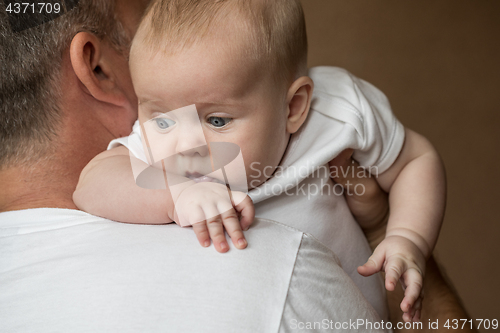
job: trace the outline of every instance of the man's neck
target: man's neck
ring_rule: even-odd
[[[28,167],[23,166],[6,168],[0,171],[0,212],[19,210],[34,208],[58,208],[77,209],[71,198],[79,176],[70,170],[65,170],[60,167],[53,167],[58,164],[49,161]]]

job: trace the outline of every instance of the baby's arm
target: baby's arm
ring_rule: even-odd
[[[406,136],[403,148],[395,163],[385,172],[378,177],[378,182],[385,191],[389,193],[389,199],[391,210],[386,237],[396,235],[408,238],[419,247],[425,257],[429,257],[436,243],[444,214],[446,197],[446,178],[443,163],[438,153],[429,141],[424,137],[406,128]]]
[[[351,211],[360,224],[365,224],[364,232],[373,250],[384,239],[379,236],[385,235],[388,216],[388,204],[386,193],[382,191],[375,179],[364,177],[363,173],[339,173],[334,174],[336,183],[344,186],[363,186],[366,191],[344,191],[348,205]],[[457,295],[452,291],[452,286],[448,285],[441,273],[432,255],[427,262],[424,280],[426,296],[421,303],[423,308],[421,321],[452,320],[471,319],[461,305]],[[388,293],[388,300],[391,320],[395,328],[400,316],[400,303],[403,295],[397,287],[394,292]],[[350,158],[353,150],[346,150],[335,158],[330,164],[335,168],[346,168],[353,165],[358,169],[358,164]],[[444,327],[435,331],[424,325],[423,329],[417,331],[421,333],[428,332],[438,333],[450,331]],[[477,332],[477,330],[463,328],[462,332]]]
[[[361,274],[367,276],[382,270],[386,272],[386,286],[387,290],[393,290],[400,277],[406,289],[405,294],[401,307],[405,315],[405,320],[411,320],[420,306],[420,297],[426,260],[431,254],[437,240],[444,213],[446,192],[444,167],[438,154],[429,141],[422,136],[406,128],[406,136],[403,148],[395,163],[385,172],[378,177],[379,184],[389,194],[390,212],[386,236],[365,265],[361,266],[358,270]]]
[[[168,188],[159,190],[142,188],[136,185],[131,165],[132,161],[139,171],[149,168],[147,164],[130,156],[127,148],[121,146],[104,152],[95,157],[83,170],[76,190],[73,195],[73,199],[77,207],[92,214],[118,221],[132,223],[163,224],[174,221],[178,217],[172,196]],[[247,229],[253,220],[253,206],[250,199],[246,196],[235,208],[241,215],[241,226],[237,215],[233,208],[216,202],[208,208],[213,210],[213,206],[222,207],[227,210],[216,216],[212,216],[208,219],[199,223],[193,223],[194,229],[200,243],[204,246],[212,239],[216,248],[220,252],[226,252],[228,248],[225,237],[223,225],[225,227],[234,244],[238,248],[246,248],[246,243],[241,229]],[[193,206],[193,194],[189,196],[180,195],[176,203],[185,209],[187,207],[198,208]],[[202,191],[207,190],[206,186],[204,187],[194,185]],[[213,184],[216,190],[216,185],[223,186],[219,184]],[[186,189],[193,184],[187,184]],[[191,193],[196,190],[192,188]]]
[[[78,208],[95,215],[122,222],[142,224],[165,224],[173,221],[174,204],[168,190],[156,190],[142,188],[136,185],[131,165],[131,159],[143,170],[147,168],[147,164],[130,156],[129,151],[126,147],[120,146],[103,152],[95,157],[82,171],[76,190],[73,195],[73,199]]]

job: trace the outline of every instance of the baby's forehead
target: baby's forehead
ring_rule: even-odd
[[[162,73],[167,73],[170,78],[166,78],[164,82],[173,83],[172,76],[176,76],[184,82],[186,77],[205,76],[208,82],[213,82],[217,80],[231,81],[236,90],[243,90],[255,82],[267,81],[281,79],[276,66],[277,60],[271,55],[269,43],[262,39],[264,34],[259,24],[251,21],[255,13],[239,8],[241,1],[222,1],[229,4],[221,8],[211,17],[207,17],[207,12],[186,11],[181,13],[180,17],[165,12],[163,17],[159,11],[150,10],[144,18],[134,39],[131,50],[130,63],[135,87],[137,80],[144,82],[150,80],[144,76],[158,76],[158,70],[151,70],[155,66],[169,67]],[[172,66],[162,65],[173,63],[189,72],[192,76],[186,75]],[[187,3],[191,1],[172,0],[167,3]],[[207,1],[201,0],[200,3],[213,5],[214,1]],[[194,73],[193,68],[199,71]],[[167,21],[170,17],[173,21]]]
[[[167,55],[180,52],[191,47],[198,47],[199,52],[216,55],[220,58],[228,61],[239,60],[242,66],[250,65],[258,70],[264,70],[274,77],[277,85],[287,86],[292,77],[306,73],[307,55],[307,39],[304,16],[300,0],[171,0],[153,0],[144,17],[132,45],[131,60],[135,61],[134,53],[145,55],[141,50],[149,50],[152,55],[161,51]]]
[[[187,36],[185,40],[175,38],[171,38],[168,31],[164,31],[159,37],[161,43],[152,43],[148,35],[149,29],[154,29],[152,24],[142,26],[140,30],[136,35],[133,42],[130,59],[131,65],[138,62],[144,62],[154,57],[161,58],[163,62],[186,60],[196,61],[199,57],[193,57],[194,52],[201,58],[211,59],[218,63],[223,63],[226,67],[236,71],[250,75],[267,71],[267,63],[264,58],[257,55],[256,52],[255,33],[245,24],[238,20],[232,20],[228,19],[224,20],[219,19],[213,22],[209,31],[200,31],[200,36],[192,37]]]
[[[159,51],[153,55],[146,53],[142,47],[137,47],[138,52],[133,52],[130,60],[131,70],[134,86],[139,99],[144,96],[156,96],[165,101],[181,101],[173,106],[180,107],[190,104],[225,104],[220,101],[231,102],[241,102],[242,98],[254,90],[257,85],[267,85],[272,76],[269,71],[264,70],[263,64],[249,58],[239,49],[232,47],[215,47],[210,43],[198,42],[189,47],[172,52]],[[166,109],[174,110],[170,106]]]
[[[257,48],[257,29],[246,14],[245,16],[239,9],[228,6],[223,10],[219,11],[215,16],[205,20],[181,21],[176,24],[160,26],[152,13],[145,16],[133,40],[132,45],[141,45],[141,48],[149,49],[152,51],[163,51],[166,55],[178,52],[195,45],[204,47],[206,52],[218,52],[221,56],[254,55]]]

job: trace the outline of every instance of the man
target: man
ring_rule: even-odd
[[[342,323],[351,318],[379,319],[339,267],[334,257],[307,235],[266,221],[258,221],[248,234],[253,247],[243,251],[231,251],[222,258],[199,248],[186,232],[176,226],[145,227],[120,224],[76,212],[71,197],[82,168],[114,138],[128,135],[137,116],[136,101],[127,66],[127,48],[147,1],[131,1],[82,0],[75,8],[58,18],[35,28],[13,33],[6,11],[1,11],[0,50],[1,76],[0,175],[0,247],[0,331],[164,331],[269,331],[299,329],[305,322],[328,318]],[[379,189],[375,188],[373,196],[355,201],[363,204],[351,206],[357,218],[373,220],[376,227],[383,219],[386,201]],[[381,229],[375,227],[368,236],[376,235]],[[44,207],[67,209],[30,210]]]

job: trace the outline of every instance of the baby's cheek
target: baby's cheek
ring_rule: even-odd
[[[257,187],[263,183],[267,180],[272,177],[275,168],[271,166],[268,166],[260,162],[253,162],[246,168],[247,176],[247,180],[249,188],[250,189]]]
[[[244,161],[247,182],[249,189],[257,187],[273,176],[277,166],[281,159],[273,149],[272,144],[264,145],[263,142],[251,142],[249,145],[241,147],[241,150]]]

